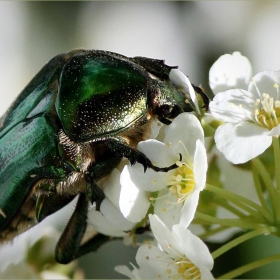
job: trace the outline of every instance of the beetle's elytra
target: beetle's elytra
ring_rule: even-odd
[[[169,79],[169,72],[173,67],[165,65],[164,61],[140,57],[129,58],[112,52],[78,50],[56,56],[45,65],[20,94],[0,121],[0,241],[11,240],[15,235],[63,207],[78,195],[79,196],[76,208],[57,245],[55,255],[57,262],[66,263],[91,250],[94,246],[80,244],[86,227],[87,206],[88,202],[95,202],[98,209],[104,195],[95,183],[110,173],[120,161],[122,157],[128,158],[132,164],[137,162],[156,171],[166,171],[174,167],[159,168],[154,166],[144,154],[136,150],[137,143],[149,137],[151,123],[157,119],[168,125],[179,113],[193,110],[190,102],[185,102],[186,97]],[[201,95],[207,106],[207,96],[195,86],[196,91]],[[100,235],[89,241],[93,244],[97,239],[108,238]]]

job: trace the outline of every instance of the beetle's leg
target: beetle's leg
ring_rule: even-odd
[[[66,264],[79,257],[85,254],[90,252],[95,251],[102,245],[106,242],[114,238],[100,234],[95,235],[82,245],[81,244],[82,239],[84,235],[87,225],[88,200],[85,194],[80,193],[76,207],[56,246],[55,251],[55,260],[60,263]]]
[[[36,218],[38,222],[40,222],[45,218],[50,215],[59,210],[68,204],[75,196],[72,196],[60,195],[56,192],[47,192],[49,193],[44,193],[40,194],[36,200]]]
[[[86,190],[87,188],[87,196],[89,200],[93,203],[95,200],[96,204],[96,210],[98,210],[99,212],[101,202],[104,198],[104,194],[102,190],[97,186],[95,182],[96,182],[102,178],[110,174],[113,169],[117,166],[121,159],[120,157],[112,156],[108,159],[106,159],[93,164],[89,166],[87,173],[85,175],[85,179],[87,183]]]
[[[76,253],[77,253],[87,225],[87,221],[88,201],[86,195],[81,193],[79,196],[76,207],[73,213],[58,242],[55,249],[55,258],[57,262],[61,263],[66,264],[72,261],[75,257]]]
[[[209,98],[205,92],[199,87],[192,84],[193,87],[196,92],[201,95],[202,99],[203,99],[204,105],[202,108],[205,108],[206,112],[209,108],[209,102],[210,102]]]
[[[144,173],[146,171],[148,167],[152,169],[157,172],[166,172],[170,170],[174,169],[178,167],[176,164],[174,164],[168,167],[158,167],[153,165],[151,161],[147,158],[145,154],[127,145],[124,139],[120,137],[116,137],[114,138],[109,138],[105,140],[106,146],[114,152],[121,157],[124,157],[128,159],[131,163],[133,165],[137,162],[143,165],[144,169]]]
[[[93,180],[89,172],[85,177],[87,183],[86,186],[86,195],[88,199],[91,203],[95,202],[96,204],[96,210],[99,211],[100,209],[100,205],[103,200],[105,197],[104,193],[103,192],[97,185]]]
[[[48,180],[42,180],[38,185],[38,191],[36,197],[36,204],[35,208],[36,218],[38,222],[40,222],[48,216],[59,210],[69,203],[76,195],[65,195],[67,194],[62,195],[57,192],[56,187],[56,185],[61,181],[58,179],[52,179]]]

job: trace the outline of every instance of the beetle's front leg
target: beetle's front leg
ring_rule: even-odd
[[[80,193],[75,209],[62,234],[56,246],[55,251],[55,258],[57,262],[61,263],[66,264],[72,261],[75,257],[79,249],[82,238],[86,229],[87,224],[87,220],[88,202],[85,194]]]
[[[154,166],[150,160],[149,160],[145,154],[127,145],[126,141],[121,137],[117,137],[113,138],[109,138],[105,140],[106,146],[113,152],[121,157],[124,157],[128,159],[131,163],[133,165],[137,162],[143,165],[144,169],[144,173],[146,171],[148,167],[152,169],[157,172],[167,172],[178,167],[176,164],[166,167],[160,167]]]
[[[112,172],[112,171],[117,165],[120,162],[121,158],[117,156],[112,156],[108,159],[107,159],[91,164],[88,168],[87,172],[85,173],[86,187],[86,193],[88,200],[92,202],[96,202],[96,210],[98,210],[99,212],[101,202],[105,197],[103,191],[97,186],[96,182],[108,175]]]
[[[97,186],[96,182],[110,173],[117,165],[120,161],[120,158],[114,156],[109,159],[100,161],[89,166],[87,172],[85,173],[86,189],[86,193],[80,193],[76,207],[67,225],[62,234],[56,247],[55,254],[56,260],[60,263],[68,263],[74,259],[79,257],[87,253],[98,249],[99,247],[110,239],[109,237],[101,234],[99,234],[90,239],[87,243],[81,245],[81,243],[87,224],[88,201],[96,203],[96,210],[100,210],[100,205],[105,196],[102,190]]]
[[[80,244],[84,235],[87,225],[88,200],[85,194],[80,193],[75,209],[57,244],[55,250],[55,260],[60,263],[67,264],[73,260],[82,256],[90,252],[96,251],[99,247],[108,241],[117,238],[112,238],[108,236],[101,234],[96,234],[86,242],[84,244]]]
[[[86,196],[91,203],[95,202],[96,204],[96,210],[99,211],[100,211],[100,207],[101,203],[105,197],[104,193],[103,192],[97,185],[94,181],[94,178],[92,178],[91,173],[87,173],[85,176],[86,184]]]

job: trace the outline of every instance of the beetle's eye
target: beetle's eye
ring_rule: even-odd
[[[177,105],[173,105],[175,106],[172,106],[172,108],[170,112],[170,116],[169,117],[173,119],[174,118],[178,116],[180,112],[180,110],[178,106]]]
[[[158,116],[163,117],[169,117],[169,115],[171,111],[172,107],[169,105],[160,105],[162,106],[158,107],[158,113],[157,111]]]
[[[179,113],[179,107],[177,105],[171,106],[166,104],[158,107],[157,115],[160,117],[169,118],[175,118]]]

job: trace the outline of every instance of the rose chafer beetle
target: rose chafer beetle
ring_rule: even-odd
[[[193,104],[190,99],[186,102],[187,96],[169,80],[169,72],[175,67],[165,66],[164,61],[140,57],[129,58],[112,52],[100,51],[78,50],[56,56],[45,65],[20,94],[0,121],[0,241],[11,240],[14,236],[65,206],[79,195],[76,207],[56,247],[55,258],[59,263],[66,263],[96,248],[105,241],[107,237],[100,235],[94,237],[85,244],[81,243],[87,224],[88,202],[95,202],[97,211],[104,195],[97,185],[98,181],[109,174],[118,164],[123,156],[133,164],[139,161],[145,168],[151,168],[156,171],[167,171],[175,167],[155,167],[147,157],[136,149],[138,142],[148,138],[152,124],[156,119],[168,125],[179,113],[193,111]],[[206,107],[208,106],[208,98],[200,88],[194,87],[203,99]]]

